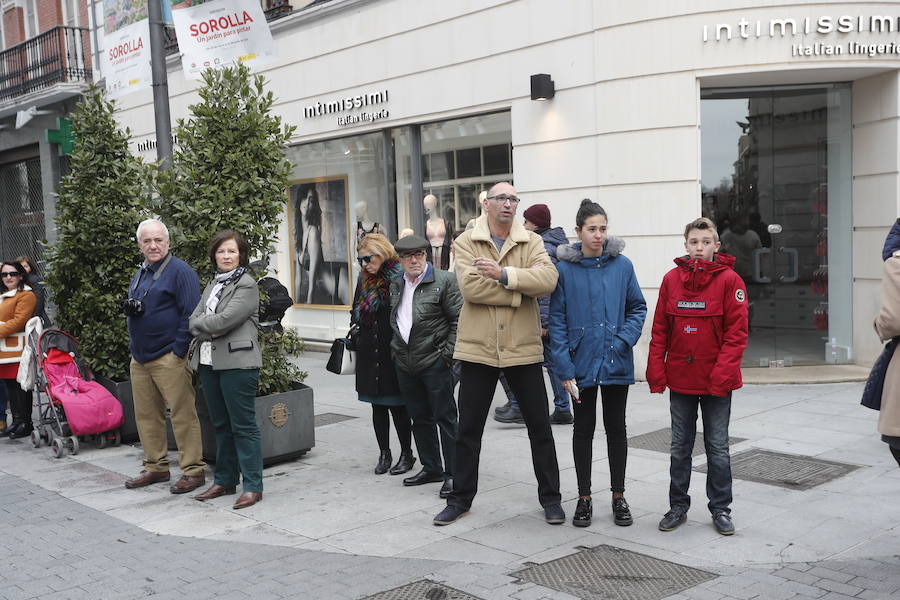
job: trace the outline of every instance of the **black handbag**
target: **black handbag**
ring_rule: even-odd
[[[884,382],[887,370],[896,348],[897,344],[899,338],[894,338],[886,344],[881,354],[875,362],[870,373],[863,391],[861,402],[862,405],[874,410],[880,410],[883,391]]]
[[[348,333],[346,337],[335,339],[331,347],[329,360],[326,365],[326,370],[339,375],[350,375],[355,373],[356,363],[355,341],[354,339],[358,329],[354,326]]]

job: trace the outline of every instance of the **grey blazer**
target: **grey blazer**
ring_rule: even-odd
[[[251,276],[245,273],[236,283],[227,286],[217,306],[215,314],[206,314],[206,302],[215,284],[214,281],[207,285],[198,304],[189,318],[189,331],[195,337],[189,351],[189,363],[192,369],[197,370],[199,366],[199,344],[204,341],[212,341],[212,368],[216,370],[261,368],[262,359],[257,330],[259,303],[260,299],[257,284]]]

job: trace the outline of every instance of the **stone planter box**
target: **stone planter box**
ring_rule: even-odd
[[[133,443],[139,441],[135,417],[131,384],[130,380],[122,381],[114,381],[97,376],[96,380],[118,399],[123,408],[124,416],[124,420],[121,430],[121,441],[124,443]]]
[[[296,388],[287,392],[256,398],[256,420],[261,432],[261,441],[264,466],[295,459],[303,455],[315,446],[313,391],[308,385],[297,384]],[[197,399],[197,411],[201,429],[204,459],[209,462],[216,462],[215,431],[210,421],[207,407],[202,392],[202,388],[198,386]]]

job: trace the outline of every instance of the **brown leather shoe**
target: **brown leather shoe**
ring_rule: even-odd
[[[170,480],[170,471],[160,472],[155,472],[144,470],[142,470],[138,476],[126,480],[125,485],[126,488],[131,489],[143,487],[153,484]]]
[[[203,492],[193,497],[194,500],[203,501],[210,500],[221,496],[235,494],[236,492],[236,486],[223,486],[216,484],[214,484]]]
[[[170,492],[174,494],[181,494],[190,492],[205,484],[205,476],[201,474],[197,476],[192,476],[184,475],[174,484],[170,488]]]
[[[233,506],[235,510],[246,508],[252,506],[262,500],[263,495],[262,492],[243,492]]]

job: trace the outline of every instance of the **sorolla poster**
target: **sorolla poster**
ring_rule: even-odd
[[[147,0],[104,0],[104,49],[101,60],[108,95],[114,99],[132,92],[150,88],[152,79]]]
[[[268,25],[259,2],[243,0],[170,0],[185,77],[198,80],[206,68],[219,68],[236,63],[247,63],[251,68],[266,63],[274,57],[274,44]]]

